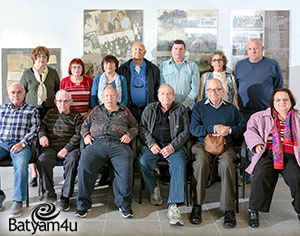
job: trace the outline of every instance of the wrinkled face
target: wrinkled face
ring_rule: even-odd
[[[105,61],[103,65],[104,69],[104,71],[108,73],[111,72],[115,72],[116,68],[116,64],[112,61]]]
[[[26,94],[24,90],[21,85],[16,84],[11,86],[10,86],[8,90],[8,95],[10,100],[13,105],[14,106],[18,106],[22,104],[24,100]]]
[[[259,42],[255,41],[250,41],[248,44],[247,48],[247,52],[250,62],[256,63],[262,59],[262,55],[264,48]]]
[[[174,44],[171,51],[173,60],[176,61],[180,61],[181,63],[184,59],[185,53],[185,49],[183,44]]]
[[[211,65],[213,66],[214,70],[214,71],[218,72],[222,72],[223,71],[224,61],[221,55],[217,54],[215,55],[214,55],[211,61]]]
[[[210,79],[207,85],[206,91],[208,98],[213,105],[219,105],[221,101],[224,94],[224,88],[222,88],[222,83],[216,80]]]
[[[158,94],[158,98],[160,102],[163,107],[167,107],[171,106],[175,99],[175,94],[173,92],[172,88],[168,86],[164,86],[162,87],[161,87]]]
[[[109,110],[114,108],[117,104],[118,96],[118,94],[115,89],[111,87],[106,87],[108,88],[105,88],[102,95],[104,103],[105,108]]]
[[[70,113],[70,109],[72,102],[73,101],[69,98],[68,94],[64,93],[60,93],[60,95],[59,93],[55,100],[55,103],[59,112],[63,114],[68,114]]]
[[[81,65],[79,64],[72,64],[71,67],[71,71],[72,75],[77,76],[81,76],[82,72],[82,68],[83,69]]]
[[[40,53],[42,54],[38,54],[35,58],[34,66],[40,68],[38,67],[42,67],[46,66],[46,65],[48,61],[47,55],[44,53]]]
[[[289,96],[288,93],[281,91],[279,92],[277,92],[274,96],[274,103],[273,103],[275,110],[281,114],[287,114],[291,108],[291,101]],[[283,118],[285,118],[284,116]]]
[[[143,45],[139,43],[135,43],[132,47],[131,50],[131,54],[133,58],[133,59],[142,60],[144,57],[146,53],[146,51]]]

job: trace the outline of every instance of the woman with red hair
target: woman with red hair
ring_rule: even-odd
[[[91,110],[90,103],[90,94],[93,81],[90,77],[84,75],[85,69],[83,61],[79,58],[73,58],[70,63],[68,70],[69,76],[61,80],[60,84],[60,88],[70,93],[72,97],[73,103],[72,101],[71,109],[77,111],[83,116],[84,120],[88,115]]]

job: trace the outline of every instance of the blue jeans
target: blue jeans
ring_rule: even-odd
[[[166,160],[169,165],[169,171],[171,178],[169,193],[168,204],[176,203],[184,203],[184,193],[186,165],[186,157],[185,153],[183,149],[179,149],[179,150],[170,155]],[[142,175],[146,186],[150,194],[154,194],[154,189],[156,186],[156,179],[154,174],[154,170],[156,166],[157,161],[163,156],[159,155],[154,155],[145,145],[142,149],[142,154],[139,158],[139,164]]]
[[[82,150],[78,168],[78,183],[77,206],[77,210],[87,210],[91,208],[92,202],[91,197],[97,177],[98,173],[105,163],[110,160],[113,166],[115,175],[113,183],[114,197],[115,204],[119,207],[126,207],[131,206],[132,200],[133,165],[133,154],[128,144],[124,144],[117,140],[108,137],[95,140],[92,145],[88,145],[84,150]]]
[[[11,157],[14,168],[14,193],[13,200],[16,201],[25,201],[27,198],[27,194],[28,174],[28,165],[31,155],[31,151],[29,146],[27,146],[21,151],[17,153],[11,153],[10,150],[11,149],[13,145],[17,144],[19,142],[3,142],[5,143],[0,143],[0,160],[2,160]]]

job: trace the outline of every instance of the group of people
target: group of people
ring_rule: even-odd
[[[69,76],[60,81],[56,72],[46,65],[50,55],[46,47],[38,47],[32,51],[33,67],[25,71],[20,82],[12,84],[7,90],[11,103],[0,106],[0,159],[11,157],[15,168],[14,194],[11,217],[19,217],[22,213],[22,203],[26,198],[30,146],[35,136],[38,136],[40,148],[37,165],[43,189],[42,194],[50,202],[54,202],[58,199],[53,186],[53,169],[59,161],[63,159],[65,179],[60,199],[60,209],[67,212],[70,208],[70,199],[74,191],[74,182],[78,172],[77,208],[75,215],[79,217],[86,217],[92,206],[92,195],[98,173],[107,161],[113,166],[114,172],[113,185],[115,203],[124,218],[132,218],[133,152],[128,144],[139,135],[143,145],[137,160],[141,174],[150,196],[151,204],[157,206],[163,203],[160,193],[160,188],[154,173],[157,161],[161,159],[166,160],[169,166],[170,182],[167,216],[172,224],[183,225],[179,207],[184,201],[186,166],[189,153],[187,142],[194,136],[196,140],[190,150],[193,157],[192,168],[193,207],[190,216],[191,223],[199,225],[202,221],[202,206],[204,202],[206,188],[213,170],[211,166],[212,155],[206,151],[205,136],[224,136],[226,143],[224,150],[217,157],[217,172],[221,179],[220,207],[224,212],[224,228],[232,228],[236,226],[235,210],[235,168],[236,152],[233,147],[241,144],[243,137],[253,156],[247,172],[252,175],[248,214],[250,227],[259,227],[259,210],[268,213],[279,172],[290,187],[294,207],[300,221],[300,151],[298,147],[300,114],[295,108],[295,100],[289,89],[283,88],[283,78],[277,62],[262,55],[264,48],[259,40],[253,38],[247,45],[248,57],[238,62],[235,69],[235,76],[226,71],[227,58],[222,51],[216,51],[211,54],[211,71],[199,76],[199,71],[195,63],[185,58],[185,43],[181,40],[174,40],[171,50],[172,57],[158,67],[144,58],[146,53],[144,45],[138,42],[134,43],[131,49],[132,58],[119,67],[117,58],[112,55],[104,56],[102,63],[103,74],[92,79],[84,75],[84,63],[79,59],[72,59],[69,68]],[[0,191],[0,209],[5,198],[5,193]],[[79,148],[81,138],[84,144],[84,148]]]

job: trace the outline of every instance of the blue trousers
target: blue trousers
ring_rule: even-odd
[[[92,202],[91,197],[97,177],[98,173],[105,163],[110,160],[113,166],[115,175],[113,183],[114,197],[115,195],[114,201],[118,207],[126,207],[131,205],[132,201],[133,164],[133,152],[128,144],[124,144],[117,140],[107,137],[106,138],[96,139],[92,145],[88,145],[84,150],[82,150],[78,168],[78,185],[77,206],[77,210],[86,210],[91,208]]]
[[[17,153],[11,153],[10,150],[17,142],[2,142],[4,143],[0,143],[0,160],[2,160],[11,157],[14,168],[14,193],[13,200],[16,201],[23,201],[27,200],[27,195],[28,173],[28,165],[31,155],[31,151],[29,146],[27,146],[21,151]]]
[[[186,157],[185,153],[181,148],[179,150],[170,155],[166,160],[169,165],[169,171],[171,178],[169,193],[168,204],[176,203],[184,203],[184,193],[186,165]],[[154,194],[154,189],[156,186],[156,178],[154,174],[154,170],[156,166],[157,161],[163,156],[159,155],[154,155],[145,145],[142,149],[142,154],[139,158],[139,164],[142,175],[146,186],[150,194]]]

